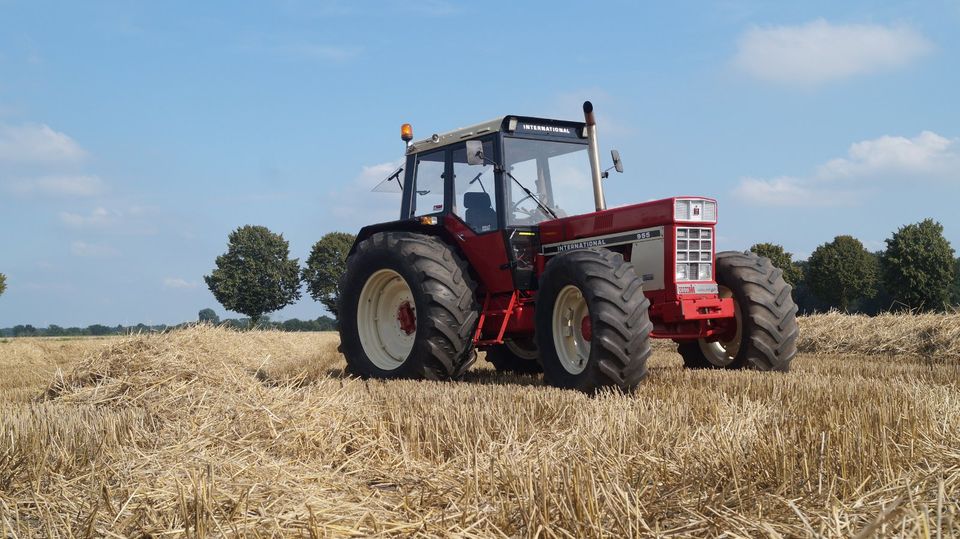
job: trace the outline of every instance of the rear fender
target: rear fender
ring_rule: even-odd
[[[349,254],[353,254],[358,244],[376,233],[393,231],[418,233],[426,235],[439,237],[459,251],[457,244],[453,241],[453,237],[442,225],[442,220],[438,218],[438,225],[433,225],[423,224],[418,217],[415,219],[407,219],[387,222],[370,225],[363,227],[359,232]]]

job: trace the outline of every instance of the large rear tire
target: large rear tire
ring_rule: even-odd
[[[380,232],[360,242],[347,261],[347,269],[340,281],[339,316],[341,347],[350,373],[366,378],[421,378],[441,380],[459,377],[473,358],[472,338],[478,319],[478,307],[475,300],[475,286],[468,273],[466,264],[451,247],[436,237],[406,232]]]
[[[604,387],[615,387],[625,391],[632,391],[647,374],[646,362],[651,353],[650,334],[652,327],[648,314],[649,303],[642,290],[642,283],[633,266],[619,254],[602,248],[575,251],[559,255],[549,261],[540,281],[536,313],[536,336],[540,351],[546,383],[560,387],[592,392]]]
[[[679,342],[678,349],[687,368],[754,369],[764,371],[787,372],[797,349],[796,343],[799,332],[796,316],[797,308],[792,299],[792,287],[783,280],[781,270],[773,266],[769,259],[750,252],[727,251],[716,254],[717,281],[721,297],[733,297],[735,304],[736,329],[728,336],[712,342],[703,340]]]
[[[536,374],[544,371],[539,361],[539,350],[534,339],[505,339],[504,344],[491,346],[486,349],[486,360],[491,363],[498,372],[510,372],[520,374]]]

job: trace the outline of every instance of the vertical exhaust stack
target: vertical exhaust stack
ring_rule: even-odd
[[[588,140],[588,150],[590,161],[596,210],[599,211],[606,209],[602,183],[602,177],[599,153],[596,122],[593,112],[593,104],[589,101],[583,102],[583,110],[586,124],[585,133]]]

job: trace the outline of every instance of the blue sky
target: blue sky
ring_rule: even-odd
[[[262,224],[289,239],[293,255],[305,260],[313,243],[324,234],[394,217],[396,199],[369,191],[402,156],[398,125],[410,121],[419,137],[509,113],[578,119],[582,100],[591,99],[597,108],[602,147],[620,149],[627,170],[607,182],[607,200],[613,205],[683,194],[711,195],[720,201],[719,248],[742,249],[761,241],[779,242],[802,258],[837,234],[853,234],[874,250],[899,226],[928,217],[942,221],[948,240],[960,246],[960,1],[897,2],[448,2],[443,0],[220,2],[57,2],[0,0],[0,227],[4,232],[0,271],[7,275],[8,290],[0,299],[0,325],[173,323],[191,319],[205,306],[227,315],[202,283],[231,230],[243,224]],[[323,308],[306,296],[300,303],[274,314],[273,319],[316,318]]]

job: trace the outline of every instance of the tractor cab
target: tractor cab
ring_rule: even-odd
[[[400,219],[436,220],[455,230],[454,235],[462,244],[468,258],[488,261],[474,266],[488,275],[482,280],[493,292],[536,289],[534,263],[539,246],[539,224],[549,220],[595,211],[592,198],[585,195],[591,192],[591,171],[584,123],[517,116],[505,116],[473,126],[437,135],[409,144],[403,175],[403,196]],[[507,266],[511,271],[505,276],[500,266]]]

